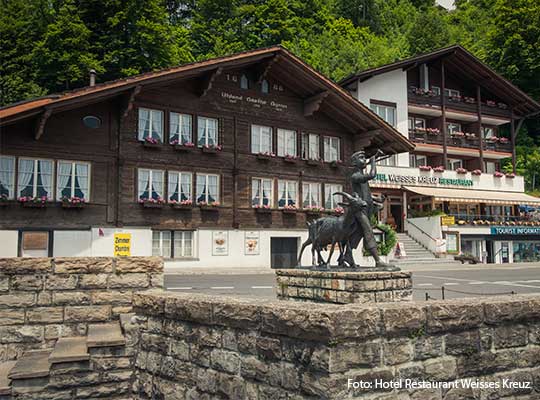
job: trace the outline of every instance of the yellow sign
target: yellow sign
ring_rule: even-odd
[[[454,225],[455,225],[455,217],[453,216],[441,216],[441,225],[447,226]]]
[[[131,233],[114,233],[114,257],[131,256]]]

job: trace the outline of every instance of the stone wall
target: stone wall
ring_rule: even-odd
[[[133,293],[163,287],[163,264],[161,258],[152,257],[97,258],[0,258],[0,361],[18,359],[24,350],[52,347],[56,339],[60,337],[86,335],[88,323],[103,322],[118,319],[120,314],[131,312]]]
[[[363,272],[351,270],[339,272],[335,270],[321,271],[306,269],[282,269],[276,271],[276,286],[278,298],[286,300],[309,301],[341,304],[356,303],[412,301],[412,273],[403,271],[391,272]]]
[[[540,399],[540,295],[430,302],[415,302],[337,305],[283,301],[241,300],[226,297],[148,292],[134,295],[134,306],[139,316],[141,333],[135,366],[134,400],[159,399],[343,399],[356,398],[374,400]],[[441,382],[472,378],[500,385],[491,389],[465,389],[461,383],[454,388],[376,388],[376,378],[386,382],[397,381],[401,378]],[[529,382],[530,387],[503,387],[504,378],[514,382]],[[347,385],[361,381],[373,387],[354,390]]]

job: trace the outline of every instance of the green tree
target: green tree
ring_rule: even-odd
[[[412,54],[419,54],[429,52],[442,47],[446,46],[450,44],[450,36],[448,23],[445,17],[445,11],[438,10],[437,8],[431,8],[418,14],[414,21],[414,25],[408,35],[408,40]]]

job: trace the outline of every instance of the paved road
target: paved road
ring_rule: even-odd
[[[418,300],[424,300],[427,293],[431,298],[441,299],[441,287],[445,286],[445,298],[473,297],[514,292],[519,293],[540,293],[540,267],[516,268],[497,268],[489,269],[485,267],[480,268],[470,267],[472,268],[455,270],[447,269],[422,270],[413,272],[414,298]],[[202,274],[183,275],[165,274],[165,287],[172,291],[228,295],[233,296],[275,298],[274,281],[274,274]]]

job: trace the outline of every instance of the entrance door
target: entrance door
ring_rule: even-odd
[[[297,265],[298,245],[298,238],[294,237],[271,237],[271,268],[292,268]]]
[[[487,259],[487,263],[493,263],[495,262],[494,257],[494,242],[492,241],[486,241],[486,247]]]
[[[501,242],[501,251],[500,249],[501,255],[501,262],[504,263],[509,263],[509,243],[507,242]]]
[[[397,232],[403,232],[402,227],[403,222],[402,219],[403,209],[401,204],[391,204],[390,207],[390,212],[396,225],[396,228]]]

